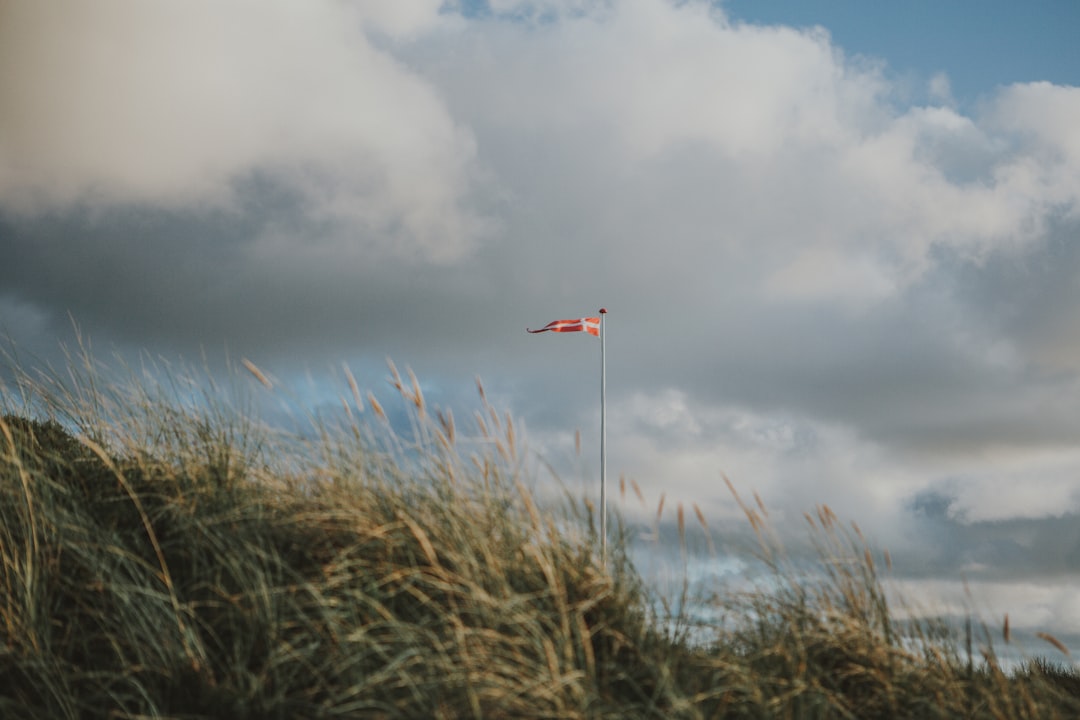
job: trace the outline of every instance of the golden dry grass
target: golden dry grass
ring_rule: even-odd
[[[1075,674],[1044,662],[1007,676],[989,655],[974,668],[939,627],[894,621],[871,547],[825,505],[807,517],[822,562],[813,582],[784,559],[760,497],[748,506],[732,491],[760,541],[768,579],[757,590],[714,598],[727,620],[702,629],[685,594],[670,618],[628,560],[626,533],[615,532],[604,567],[588,504],[568,495],[558,504],[537,500],[516,425],[481,398],[474,435],[467,436],[449,413],[428,407],[415,375],[390,371],[408,414],[409,432],[396,434],[373,393],[365,398],[348,368],[341,424],[310,418],[305,433],[275,431],[254,420],[251,398],[203,378],[142,371],[109,381],[85,353],[60,372],[30,374],[12,366],[18,382],[3,393],[0,451],[0,716],[21,718],[196,717],[245,718],[480,718],[1067,718],[1080,714]],[[242,361],[256,392],[277,393],[277,384],[251,361]],[[678,535],[684,554],[689,531],[683,504],[677,503]],[[692,506],[702,533],[709,530],[704,512]]]

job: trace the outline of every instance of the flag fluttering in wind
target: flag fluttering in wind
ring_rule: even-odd
[[[527,329],[528,333],[555,332],[586,332],[594,336],[600,337],[600,317],[586,317],[584,318],[552,321],[542,328],[537,330]]]
[[[604,326],[602,322],[607,313],[606,308],[600,308],[598,317],[589,317],[567,320],[556,320],[537,330],[526,329],[528,333],[557,332],[585,332],[600,338],[600,355],[601,363],[600,386],[601,413],[600,420],[600,506],[600,529],[602,562],[606,565],[607,511],[606,500],[606,388],[605,371],[606,367]]]

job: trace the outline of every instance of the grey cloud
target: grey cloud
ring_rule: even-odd
[[[1080,575],[1080,516],[1072,512],[1045,518],[1020,518],[989,521],[965,522],[962,511],[955,512],[956,498],[936,489],[917,494],[907,507],[914,517],[910,534],[915,547],[895,559],[895,571],[903,576],[918,577],[961,575],[973,580],[992,581],[1038,580],[1064,575]]]
[[[989,255],[980,262],[966,262],[947,256],[942,263],[950,265],[956,278],[956,295],[972,313],[977,314],[982,322],[1015,341],[1047,376],[1059,375],[1077,369],[1077,339],[1080,335],[1075,309],[1080,301],[1075,281],[1076,274],[1080,269],[1080,250],[1076,241],[1080,236],[1080,221],[1051,216],[1047,220],[1047,228],[1038,241],[1026,249],[1005,250]]]

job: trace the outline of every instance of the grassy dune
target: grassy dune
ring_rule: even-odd
[[[311,423],[307,434],[273,432],[256,421],[247,404],[212,384],[139,373],[107,383],[91,362],[75,360],[61,373],[28,374],[13,366],[18,381],[4,393],[0,444],[0,717],[360,718],[1068,718],[1080,716],[1080,677],[1043,662],[1005,674],[987,646],[976,663],[960,652],[945,628],[895,621],[879,580],[875,554],[824,506],[808,517],[821,554],[819,581],[809,582],[784,562],[760,506],[743,506],[749,523],[760,536],[769,589],[714,598],[724,623],[690,632],[693,606],[669,618],[628,561],[625,538],[613,537],[604,568],[589,507],[569,496],[558,503],[536,501],[513,423],[483,402],[465,437],[451,417],[428,408],[415,380],[393,376],[412,423],[408,438],[393,435],[383,409],[348,377],[343,424]],[[256,381],[271,383],[256,367],[247,364]]]

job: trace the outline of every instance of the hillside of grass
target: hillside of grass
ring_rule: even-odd
[[[725,619],[712,627],[695,626],[688,603],[673,618],[629,562],[625,535],[615,532],[602,563],[590,506],[568,494],[559,502],[539,502],[512,421],[482,401],[467,438],[450,415],[427,408],[418,384],[392,375],[410,419],[408,438],[393,433],[375,397],[363,398],[351,377],[340,424],[310,419],[308,432],[271,431],[214,384],[171,379],[106,381],[90,367],[74,364],[62,374],[29,374],[12,367],[17,383],[3,394],[0,452],[0,718],[1070,718],[1080,716],[1080,676],[1043,661],[1006,674],[987,645],[976,662],[960,653],[946,629],[894,620],[871,549],[824,507],[809,517],[822,557],[820,578],[810,583],[771,555],[764,509],[743,506],[750,524],[763,538],[763,567],[775,575],[758,591],[721,594],[708,601]],[[271,383],[257,368],[248,366],[257,381]]]

